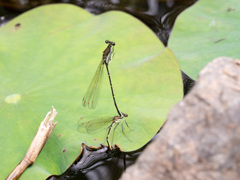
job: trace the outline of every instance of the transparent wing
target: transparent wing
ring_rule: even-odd
[[[85,133],[86,133],[86,127],[89,121],[87,121],[87,119],[83,117],[79,118],[77,125],[77,128],[78,132]]]
[[[112,119],[112,117],[81,117],[78,122],[77,124],[78,126],[77,130],[80,132],[86,132],[90,134],[97,132],[97,131],[102,129],[105,125],[106,129],[112,122],[113,117]]]
[[[112,123],[112,119],[114,118],[111,117],[106,117],[102,118],[97,118],[90,121],[86,124],[86,129],[89,134],[91,134],[97,131],[102,129],[102,128],[106,126],[106,128]]]
[[[98,66],[98,67],[92,80],[84,96],[82,102],[82,104],[85,108],[87,105],[90,109],[94,109],[96,107],[99,97],[101,89],[102,80],[103,75],[104,59],[102,59],[102,60]]]

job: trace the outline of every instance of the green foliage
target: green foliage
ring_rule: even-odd
[[[141,147],[152,138],[164,122],[171,107],[182,98],[182,84],[179,66],[170,50],[163,46],[153,32],[135,18],[122,12],[114,11],[97,16],[93,16],[80,8],[70,5],[64,4],[43,6],[32,10],[16,18],[0,29],[0,153],[2,166],[0,166],[1,178],[5,178],[24,156],[41,122],[53,104],[58,113],[56,119],[58,123],[54,130],[52,135],[35,163],[19,179],[42,179],[51,174],[60,174],[71,164],[80,152],[80,145],[83,141],[88,145],[97,146],[101,143],[106,144],[105,140],[106,130],[111,121],[97,131],[89,133],[83,128],[79,128],[82,122],[96,118],[113,117],[117,115],[112,98],[106,71],[104,73],[101,95],[96,109],[92,110],[82,107],[82,99],[102,57],[102,52],[106,48],[105,39],[116,42],[114,58],[109,67],[111,72],[114,89],[119,108],[130,116],[126,118],[129,128],[124,124],[125,137],[120,126],[116,129],[113,142],[117,144],[125,151],[130,151]]]
[[[215,58],[221,56],[226,56],[234,58],[240,58],[239,51],[240,43],[239,34],[240,26],[239,22],[240,14],[239,12],[240,8],[240,0],[219,0],[215,1],[211,0],[199,0],[194,6],[188,9],[179,16],[174,27],[169,43],[169,46],[176,56],[180,64],[181,69],[189,75],[194,78],[196,78],[198,74],[208,62],[212,61]]]

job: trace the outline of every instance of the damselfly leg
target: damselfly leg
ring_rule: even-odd
[[[121,121],[125,121],[125,120],[124,118],[119,116],[115,116],[112,120],[112,122],[108,128],[107,134],[106,136],[106,140],[109,148],[111,149],[111,145],[109,141],[109,137],[112,129],[113,127],[112,144],[113,142],[114,136],[116,128],[118,127],[121,122],[122,131],[122,132],[126,138],[130,141],[131,141],[127,136],[124,131],[123,122]],[[114,124],[115,126],[113,129]]]

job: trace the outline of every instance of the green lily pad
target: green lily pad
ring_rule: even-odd
[[[194,5],[188,9],[184,12],[178,17],[175,25],[169,42],[169,46],[176,56],[180,64],[181,69],[189,75],[194,78],[196,78],[199,72],[205,67],[207,63],[211,61],[215,58],[221,56],[226,56],[234,58],[240,58],[239,52],[240,44],[240,31],[239,33],[240,26],[239,22],[240,14],[240,0],[227,0],[229,1],[222,0],[214,1],[204,0],[200,0]]]
[[[39,7],[19,16],[0,29],[0,154],[3,166],[0,167],[1,177],[5,178],[24,156],[41,122],[52,105],[57,109],[58,114],[56,118],[58,122],[50,138],[35,163],[19,179],[42,179],[51,174],[61,174],[70,165],[80,152],[80,146],[83,141],[86,145],[98,146],[102,143],[106,145],[105,137],[107,128],[111,123],[110,121],[98,130],[89,132],[85,129],[80,127],[82,123],[93,122],[94,127],[98,123],[94,119],[112,118],[117,115],[112,98],[106,71],[104,73],[101,95],[97,106],[94,110],[82,107],[82,99],[102,57],[102,52],[106,48],[105,39],[116,42],[115,55],[109,67],[111,73],[114,91],[120,110],[130,115],[125,119],[129,126],[123,123],[125,136],[122,132],[121,124],[114,133],[113,144],[117,144],[125,151],[130,151],[141,147],[153,137],[164,122],[171,107],[183,97],[182,84],[179,66],[172,52],[163,46],[153,32],[142,23],[130,15],[116,11],[108,12],[97,16],[93,16],[79,7],[62,4]],[[109,134],[111,142],[113,134]]]

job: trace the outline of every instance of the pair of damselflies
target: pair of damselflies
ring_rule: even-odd
[[[103,76],[104,65],[105,66],[107,71],[110,85],[114,104],[116,109],[119,116],[114,116],[111,120],[112,122],[108,128],[107,134],[106,136],[106,140],[109,147],[111,150],[111,147],[109,141],[109,136],[114,125],[114,132],[120,122],[124,121],[126,124],[128,126],[124,118],[128,116],[128,115],[120,111],[117,104],[114,93],[113,88],[112,82],[109,69],[109,65],[114,55],[114,49],[115,43],[108,40],[104,42],[109,45],[107,47],[103,52],[102,59],[90,84],[83,98],[82,103],[82,104],[85,108],[87,105],[90,109],[94,109],[97,105],[100,94]],[[125,136],[125,134],[123,130],[123,123],[122,126],[122,131]],[[105,122],[109,120],[107,118]],[[91,126],[91,123],[90,125],[87,126]]]

